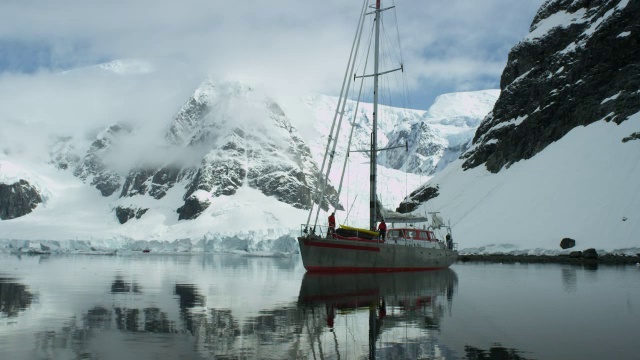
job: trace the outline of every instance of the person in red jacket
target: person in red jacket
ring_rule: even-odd
[[[379,223],[378,230],[380,233],[382,240],[385,241],[387,227],[385,222],[384,219]]]
[[[327,237],[328,237],[331,235],[335,234],[335,229],[336,223],[335,216],[335,212],[332,212],[330,216],[328,218],[328,224],[329,222]]]

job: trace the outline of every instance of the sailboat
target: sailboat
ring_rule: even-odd
[[[360,228],[341,225],[337,230],[330,227],[326,230],[317,224],[321,205],[317,207],[315,221],[311,226],[311,219],[314,207],[310,209],[307,223],[302,225],[302,234],[297,238],[304,267],[309,272],[370,272],[393,271],[418,271],[448,268],[458,259],[457,245],[453,242],[450,225],[446,225],[437,212],[431,213],[432,219],[428,227],[416,228],[413,224],[429,221],[428,217],[410,216],[384,211],[378,203],[377,194],[377,153],[388,149],[377,149],[378,93],[378,80],[379,76],[404,69],[402,65],[395,69],[379,71],[380,45],[380,25],[383,12],[394,7],[381,8],[381,0],[376,0],[374,5],[368,6],[368,0],[364,0],[340,95],[320,172],[327,170],[317,194],[317,203],[321,204],[323,199],[334,155],[345,107],[346,97],[351,81],[360,78],[373,77],[373,110],[370,155],[370,197],[369,228]],[[354,70],[365,18],[370,15],[374,16],[375,38],[373,74],[357,76]],[[392,224],[383,238],[376,228],[376,224],[379,219]],[[445,239],[438,239],[435,230],[446,230]],[[395,223],[412,225],[395,227]],[[342,179],[338,192],[338,199],[342,186]],[[349,139],[350,144],[354,126]],[[370,7],[373,11],[367,12]]]

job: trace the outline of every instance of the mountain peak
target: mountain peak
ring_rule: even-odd
[[[424,116],[424,120],[430,122],[439,122],[443,120],[449,120],[457,118],[483,118],[491,111],[501,91],[497,89],[490,89],[488,90],[450,93],[439,95]]]

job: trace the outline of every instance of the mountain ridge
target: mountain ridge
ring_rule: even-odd
[[[399,207],[420,212],[440,210],[445,218],[450,218],[461,247],[471,252],[542,253],[559,251],[559,242],[566,237],[575,239],[578,248],[615,249],[635,255],[640,248],[640,223],[634,214],[640,213],[640,196],[636,182],[640,177],[640,142],[636,141],[640,122],[640,27],[640,3],[625,1],[583,1],[549,0],[542,6],[533,21],[530,34],[513,47],[501,78],[501,93],[493,109],[480,124],[469,149],[457,160],[404,200]]]

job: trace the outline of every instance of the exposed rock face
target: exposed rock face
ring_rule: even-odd
[[[396,210],[396,212],[401,213],[407,213],[411,212],[417,208],[420,204],[425,202],[438,196],[439,185],[429,185],[425,184],[411,193],[409,196],[402,201]]]
[[[74,175],[88,182],[99,190],[103,196],[109,196],[116,192],[120,188],[122,181],[122,176],[105,163],[105,158],[109,153],[113,145],[122,134],[131,132],[119,124],[114,124],[98,134],[83,159],[74,170]]]
[[[183,176],[189,182],[184,196],[185,205],[179,209],[180,218],[192,218],[198,215],[208,203],[190,197],[198,190],[206,191],[213,197],[234,195],[240,187],[247,186],[259,190],[266,195],[301,209],[309,208],[312,202],[311,196],[318,183],[318,169],[312,159],[309,148],[292,126],[284,111],[274,102],[254,92],[251,88],[237,84],[217,84],[206,82],[196,90],[194,95],[181,110],[165,136],[169,140],[188,149],[206,149],[201,163],[191,176]],[[324,209],[328,208],[330,202],[335,204],[336,192],[331,186],[322,202]]]
[[[572,258],[582,258],[583,254],[582,251],[571,251],[569,255]]]
[[[52,164],[58,168],[63,170],[70,169],[74,169],[80,161],[81,159],[79,155],[77,155],[74,143],[72,137],[59,137],[50,148],[49,153],[50,158]]]
[[[116,216],[121,224],[125,223],[129,220],[134,218],[139,219],[148,211],[148,208],[132,208],[119,206],[115,208]]]
[[[583,258],[586,259],[594,259],[592,260],[598,259],[598,255],[596,250],[592,248],[588,249],[583,251]]]
[[[560,247],[563,249],[573,248],[575,246],[576,242],[574,239],[568,238],[563,238],[560,243]]]
[[[42,203],[42,199],[40,194],[36,188],[31,185],[25,180],[20,180],[12,184],[0,184],[0,220],[8,220],[23,216],[30,213],[36,208],[38,204]]]
[[[438,96],[429,110],[417,119],[409,114],[401,122],[396,121],[385,134],[388,140],[385,146],[389,148],[398,147],[397,149],[382,151],[378,159],[380,165],[416,174],[431,175],[443,169],[451,162],[457,159],[468,148],[476,129],[482,120],[492,109],[499,95],[499,90],[485,90],[479,91],[444,94]],[[360,143],[368,144],[368,138]]]
[[[640,132],[635,132],[624,138],[622,140],[623,143],[625,143],[632,140],[640,140]]]
[[[128,135],[132,130],[118,124],[113,124],[98,134],[83,158],[77,155],[71,138],[60,138],[50,149],[51,162],[61,169],[72,168],[74,175],[96,187],[103,196],[110,196],[118,190],[120,198],[147,195],[159,200],[178,185],[183,189],[184,205],[178,208],[179,219],[193,219],[208,207],[214,197],[235,195],[240,187],[246,186],[259,190],[266,195],[301,209],[308,209],[313,202],[312,194],[319,184],[319,172],[309,149],[278,104],[247,86],[236,83],[216,83],[206,80],[196,90],[175,117],[164,136],[165,142],[160,151],[170,154],[163,165],[141,164],[124,175],[115,170],[112,162],[122,136]],[[132,218],[139,218],[147,211],[123,206],[114,209],[120,224]],[[335,189],[330,186],[321,202],[323,208],[328,209],[329,204],[339,207]],[[206,192],[195,197],[196,192]]]
[[[411,124],[409,128],[400,127],[388,135],[389,141],[386,147],[399,147],[396,149],[388,150],[381,153],[380,158],[382,163],[391,168],[402,170],[406,168],[408,172],[428,175],[432,175],[436,170],[438,163],[443,156],[448,145],[445,137],[437,130],[429,126],[424,122]]]
[[[17,317],[21,312],[26,310],[31,307],[34,298],[34,294],[30,292],[27,286],[18,282],[14,279],[10,278],[2,277],[0,279],[0,313],[4,317]]]
[[[208,208],[211,202],[207,199],[200,198],[195,194],[188,197],[185,201],[184,205],[177,209],[177,213],[179,214],[179,220],[185,220],[194,219],[198,217],[204,210]]]
[[[551,143],[561,138],[576,126],[584,126],[599,120],[613,121],[619,124],[640,110],[640,9],[640,2],[623,0],[553,0],[547,2],[540,8],[531,25],[531,33],[511,50],[508,62],[501,79],[501,94],[492,112],[483,121],[475,135],[472,148],[463,155],[465,170],[484,164],[488,170],[495,173],[519,160],[531,158]]]

